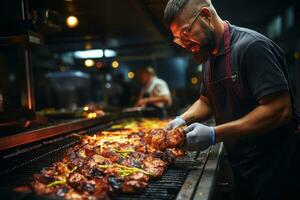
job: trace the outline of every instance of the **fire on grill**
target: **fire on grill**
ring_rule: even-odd
[[[185,153],[182,147],[185,140],[184,130],[179,128],[171,131],[166,131],[156,126],[153,130],[149,124],[143,127],[135,125],[130,129],[119,130],[120,126],[117,130],[103,131],[99,132],[92,136],[86,135],[83,136],[79,135],[81,141],[75,146],[66,150],[63,159],[55,163],[51,166],[42,169],[40,173],[33,175],[33,180],[28,188],[38,195],[46,195],[60,197],[67,199],[109,199],[114,196],[117,192],[130,193],[143,191],[147,186],[150,178],[159,178],[176,157],[183,156]]]

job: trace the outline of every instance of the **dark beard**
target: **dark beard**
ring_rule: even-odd
[[[201,20],[200,19],[200,24],[203,29],[204,31],[205,29],[205,34],[206,38],[202,41],[200,51],[192,53],[194,58],[197,63],[201,64],[207,61],[210,56],[211,56],[213,52],[216,47],[216,37],[214,31]]]

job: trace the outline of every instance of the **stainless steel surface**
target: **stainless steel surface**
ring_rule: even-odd
[[[224,150],[223,143],[219,143],[211,148],[208,158],[207,162],[206,162],[204,170],[197,187],[194,195],[192,199],[195,200],[207,200],[212,199],[212,197],[214,190],[216,182],[217,172],[218,174],[218,169],[221,163],[220,162],[220,158],[223,153]]]
[[[180,191],[177,196],[176,200],[181,200],[192,199],[193,196],[200,179],[204,169],[208,157],[207,156],[209,152],[209,148],[208,150],[201,152],[197,158],[196,161],[201,161],[201,162],[192,166],[190,171]]]

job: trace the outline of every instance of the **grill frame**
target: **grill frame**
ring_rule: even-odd
[[[60,159],[64,152],[63,150],[78,143],[72,134],[68,133],[69,134],[62,135],[51,140],[46,140],[39,144],[32,144],[28,147],[29,151],[24,153],[6,154],[4,155],[11,155],[0,161],[5,161],[17,159],[22,159],[18,163],[12,161],[13,165],[7,161],[5,166],[10,165],[12,167],[6,167],[6,170],[0,169],[0,194],[6,199],[62,199],[60,198],[56,198],[39,196],[32,194],[22,194],[11,191],[13,188],[19,185],[25,185],[22,183],[28,183],[34,172],[39,172],[43,167],[48,166],[52,163]],[[208,160],[210,153],[210,149],[204,152],[195,152],[184,158],[178,159],[169,167],[167,172],[159,179],[150,181],[146,190],[139,194],[119,194],[113,199],[118,200],[131,200],[156,199],[169,200],[174,199],[178,200],[189,199],[193,199],[199,188],[199,184],[201,177],[205,171],[205,166]],[[113,124],[123,120],[122,118],[112,123],[107,123],[77,132],[77,134],[92,134],[93,132],[106,129]],[[25,176],[27,176],[26,180],[20,180],[19,177],[15,183],[14,177],[18,176],[17,171],[25,168],[31,164],[35,167],[29,169],[33,171],[27,171]],[[48,155],[59,152],[57,158],[49,159]],[[9,178],[13,179],[15,184],[9,184],[5,187],[2,186],[7,184]],[[29,160],[27,158],[28,155],[32,156],[35,152],[38,155]],[[175,174],[181,174],[180,178],[176,177]],[[172,180],[175,176],[178,180]],[[45,159],[49,162],[44,162],[43,159]],[[41,148],[44,152],[40,152]],[[21,162],[23,158],[25,162]],[[168,191],[173,190],[172,193]],[[170,177],[167,180],[166,177]]]

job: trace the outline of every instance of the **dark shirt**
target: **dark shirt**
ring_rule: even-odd
[[[228,85],[226,73],[224,41],[221,44],[219,54],[210,58],[211,70],[208,70],[209,61],[203,64],[204,76],[200,94],[206,97],[210,100],[212,108],[216,118],[216,123],[220,124],[239,119],[243,117],[259,106],[258,101],[263,97],[278,92],[285,91],[289,92],[293,108],[294,118],[289,123],[264,134],[255,135],[247,138],[229,139],[224,140],[225,147],[228,153],[228,157],[233,170],[239,193],[243,199],[279,199],[287,190],[281,188],[290,186],[283,185],[292,177],[298,177],[299,171],[296,176],[291,166],[299,166],[299,161],[298,157],[299,149],[297,141],[292,138],[293,121],[298,117],[295,107],[295,101],[289,81],[286,64],[283,51],[272,41],[263,35],[251,30],[231,25],[230,26],[231,46],[230,51],[231,69],[232,73],[230,77],[235,77],[232,82]],[[214,91],[208,91],[209,85],[213,84]],[[211,80],[208,78],[211,73]]]
[[[271,40],[259,33],[252,30],[231,25],[230,24],[231,40],[231,64],[232,68],[236,68],[238,72],[238,80],[233,84],[237,84],[243,85],[243,89],[245,93],[242,97],[238,95],[236,101],[237,102],[241,102],[234,105],[237,107],[244,107],[239,109],[232,109],[232,115],[225,120],[222,120],[222,123],[234,120],[242,117],[254,109],[258,104],[258,100],[267,95],[277,92],[284,91],[289,91],[291,94],[291,86],[288,80],[287,65],[286,65],[283,51]],[[224,41],[222,41],[219,54],[213,58],[212,65],[212,81],[215,82],[222,80],[226,77]],[[205,84],[202,83],[200,94],[209,98],[206,89]],[[292,105],[295,111],[295,100],[293,95],[291,95]],[[205,69],[208,64],[207,62],[203,64]],[[222,103],[226,105],[227,101]],[[245,100],[247,105],[245,106]]]

